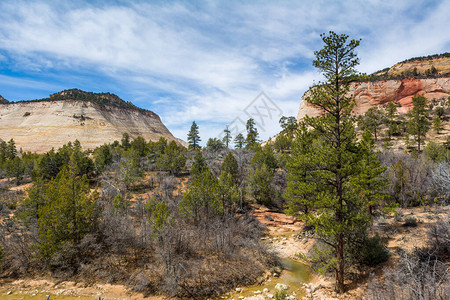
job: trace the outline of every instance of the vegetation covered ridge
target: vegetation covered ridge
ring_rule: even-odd
[[[75,88],[73,89],[63,90],[63,91],[52,94],[47,98],[38,99],[32,100],[22,100],[16,102],[44,102],[49,101],[72,100],[77,100],[95,103],[102,107],[109,106],[136,110],[148,112],[150,111],[136,106],[130,101],[126,101],[122,99],[118,96],[112,93],[107,92],[107,93],[101,92],[103,93],[88,92]],[[7,103],[13,103],[12,101]],[[0,101],[1,104],[1,98]]]
[[[0,95],[0,104],[6,104],[10,103],[10,102]]]
[[[435,59],[444,58],[450,58],[450,52],[444,52],[446,53],[427,55],[429,56],[422,56],[410,58],[400,62],[400,63],[404,63],[418,61],[422,61]]]
[[[412,66],[406,70],[401,72],[397,74],[392,74],[392,69],[399,65],[411,63],[419,63],[428,61],[432,62],[437,60],[442,59],[450,58],[450,53],[448,52],[438,54],[434,54],[426,56],[415,57],[404,60],[395,64],[391,67],[387,67],[381,70],[379,70],[369,75],[364,75],[357,79],[358,82],[370,81],[391,80],[396,80],[408,78],[415,78],[420,79],[433,78],[448,77],[450,74],[448,70],[438,70],[433,64],[428,68],[422,71],[418,70],[417,68]]]

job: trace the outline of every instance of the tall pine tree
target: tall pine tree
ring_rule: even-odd
[[[421,147],[424,143],[426,135],[430,128],[431,123],[428,119],[429,114],[427,107],[427,99],[423,95],[419,95],[415,94],[412,99],[413,107],[408,115],[408,133],[412,134],[417,144],[417,150],[419,154],[421,151]]]
[[[199,128],[195,121],[193,121],[190,130],[188,134],[188,139],[189,147],[195,150],[199,149],[200,148],[199,143],[201,140],[199,134]]]
[[[225,130],[224,131],[224,137],[222,139],[223,143],[225,144],[227,148],[229,148],[229,144],[230,144],[232,139],[231,132],[228,127],[228,125],[227,125]]]
[[[320,35],[325,45],[320,51],[316,51],[313,65],[321,71],[327,81],[312,87],[310,96],[304,99],[323,113],[317,117],[305,117],[300,125],[291,157],[288,162],[288,183],[286,195],[289,202],[289,209],[293,214],[299,210],[307,212],[304,216],[309,225],[313,225],[322,241],[330,247],[329,267],[334,267],[336,275],[336,289],[340,294],[345,291],[344,281],[345,275],[345,259],[348,248],[356,238],[364,237],[370,221],[369,209],[379,197],[379,184],[374,183],[384,170],[376,160],[376,156],[372,154],[373,148],[367,146],[367,141],[357,141],[355,130],[355,120],[352,113],[355,103],[354,99],[348,96],[349,84],[357,75],[355,68],[359,63],[354,49],[360,44],[358,40],[348,40],[348,36],[331,32],[327,35]]]

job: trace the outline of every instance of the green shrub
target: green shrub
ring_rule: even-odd
[[[405,227],[416,227],[417,225],[417,220],[413,217],[407,217],[405,220],[404,224],[402,225]]]
[[[390,255],[389,251],[386,246],[388,240],[382,239],[378,234],[373,237],[366,237],[363,242],[361,246],[356,253],[358,255],[360,263],[372,267],[384,262],[387,261]]]
[[[283,289],[279,289],[281,290],[276,290],[274,294],[274,299],[277,300],[285,300],[287,297],[287,290]]]

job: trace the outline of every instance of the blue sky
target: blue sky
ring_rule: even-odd
[[[262,140],[272,136],[280,130],[278,123],[279,115],[295,116],[303,93],[313,82],[322,79],[312,66],[313,51],[322,48],[319,34],[331,30],[362,39],[358,52],[361,72],[370,73],[411,57],[450,51],[450,17],[450,1],[319,1],[86,1],[15,1],[1,0],[0,8],[0,95],[12,101],[42,98],[61,90],[73,88],[97,92],[112,92],[124,99],[158,114],[175,136],[185,139],[192,121],[198,122],[203,143],[209,138],[218,136],[226,124],[247,119],[252,109],[258,110],[261,116],[258,124]],[[256,98],[262,91],[268,99]],[[264,103],[274,108],[264,112]]]

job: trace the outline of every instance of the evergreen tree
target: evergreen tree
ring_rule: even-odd
[[[8,142],[6,150],[6,158],[10,160],[15,159],[13,158],[17,156],[17,151],[15,143],[16,142],[12,139],[11,138]]]
[[[384,116],[383,112],[379,109],[375,107],[371,107],[365,114],[359,118],[358,124],[359,126],[363,131],[368,130],[372,132],[374,136],[375,141],[377,141],[378,137],[377,133],[381,126],[384,122]]]
[[[85,175],[81,177],[77,175],[77,171],[73,161],[60,172],[54,180],[50,181],[45,192],[44,205],[40,206],[38,210],[38,221],[40,238],[39,249],[40,256],[43,260],[48,261],[58,252],[62,250],[65,245],[69,246],[73,249],[76,256],[80,254],[78,248],[81,241],[82,237],[91,231],[93,225],[95,204],[98,197],[98,192],[91,193],[88,181]]]
[[[230,152],[229,151],[223,162],[221,166],[221,171],[227,173],[231,175],[235,183],[236,182],[238,181],[239,170],[238,167],[238,163],[236,159],[232,153]]]
[[[392,135],[396,135],[399,134],[399,128],[396,122],[397,107],[395,103],[392,101],[390,101],[385,109],[384,116],[384,121],[388,128],[387,127],[383,141],[383,145],[382,145],[384,149],[389,149],[393,146],[392,139]]]
[[[37,225],[37,223],[39,216],[38,212],[40,207],[45,205],[45,198],[47,186],[39,177],[34,182],[31,188],[27,189],[27,196],[24,200],[19,207],[18,212],[18,218],[26,224],[24,225]]]
[[[226,146],[226,148],[229,148],[229,144],[231,143],[232,138],[231,133],[228,127],[228,125],[227,125],[225,130],[224,131],[224,137],[222,139],[223,142]]]
[[[130,137],[128,133],[123,133],[121,141],[121,145],[124,150],[128,150],[131,146],[130,141]]]
[[[277,192],[273,185],[273,172],[264,162],[263,164],[250,172],[249,179],[249,186],[251,195],[254,197],[258,204],[266,205],[267,206],[271,205],[273,200],[277,197]]]
[[[235,148],[240,149],[242,149],[243,148],[245,143],[245,139],[243,135],[240,132],[235,138],[234,140],[235,144]]]
[[[206,218],[203,220],[207,221],[211,215],[219,215],[223,213],[222,203],[220,200],[218,182],[210,170],[208,168],[203,170],[200,174],[197,174],[179,204],[179,209],[184,216],[192,218],[195,224],[198,224],[203,214]]]
[[[121,189],[124,193],[129,190],[130,187],[144,175],[143,169],[141,167],[139,163],[139,158],[138,153],[131,149],[125,152],[124,152],[121,159],[117,170],[116,175],[123,188]],[[123,197],[125,201],[125,193]]]
[[[191,175],[194,177],[199,175],[208,169],[208,167],[204,158],[201,152],[197,152],[197,153],[194,158],[194,161],[192,165],[191,171]]]
[[[1,140],[0,143],[0,167],[2,163],[6,161],[7,157],[7,143],[5,141]]]
[[[253,169],[257,169],[261,168],[264,163],[268,169],[272,172],[274,172],[277,166],[277,162],[275,156],[274,156],[272,147],[268,144],[266,144],[263,148],[259,147],[257,147],[254,155],[251,161],[251,165]]]
[[[23,163],[22,159],[17,156],[7,162],[7,170],[8,178],[13,177],[15,178],[15,185],[19,185],[25,172],[25,167]]]
[[[415,94],[412,99],[413,107],[410,111],[408,115],[408,133],[412,135],[417,144],[417,150],[419,154],[421,151],[421,147],[424,143],[424,138],[425,140],[426,134],[430,128],[430,123],[428,119],[429,114],[427,108],[427,99],[423,95],[419,95]]]
[[[60,171],[63,165],[63,159],[59,153],[55,153],[54,149],[51,150],[39,158],[37,168],[35,168],[33,176],[34,181],[38,176],[45,180],[49,180],[55,178]]]
[[[207,143],[206,147],[208,151],[215,152],[219,151],[225,148],[225,144],[220,140],[216,138],[209,138],[207,142]]]
[[[168,206],[163,200],[156,204],[154,209],[153,209],[149,223],[152,224],[153,230],[155,235],[158,235],[163,227],[170,222],[170,211]]]
[[[259,136],[254,119],[250,118],[247,122],[246,124],[247,136],[245,142],[246,148],[251,148],[255,146],[258,142],[258,136]]]
[[[282,132],[286,134],[291,137],[293,133],[297,127],[297,123],[296,118],[292,116],[290,117],[288,117],[282,116],[279,121],[279,123],[282,129]]]
[[[108,165],[112,164],[113,160],[112,154],[109,145],[104,144],[95,150],[94,154],[94,158],[95,166],[97,170],[99,173],[103,172]]]
[[[190,130],[188,134],[188,142],[190,146],[189,147],[195,150],[200,149],[199,143],[201,140],[199,134],[199,128],[197,124],[193,120]]]
[[[225,171],[222,171],[219,177],[218,182],[218,190],[222,204],[223,209],[223,213],[233,211],[234,206],[238,204],[240,199],[240,191],[238,187],[235,182],[235,180],[231,174]]]
[[[302,207],[308,207],[308,212],[305,216],[307,224],[315,226],[316,232],[322,240],[331,247],[329,265],[334,267],[336,272],[336,288],[339,293],[344,293],[345,258],[348,248],[355,240],[366,234],[366,229],[370,223],[369,206],[375,204],[360,194],[371,194],[370,199],[376,199],[378,185],[372,185],[367,182],[375,179],[383,173],[383,168],[377,166],[374,155],[368,155],[371,150],[357,140],[352,112],[356,102],[347,96],[349,84],[357,75],[354,67],[359,63],[354,49],[360,44],[357,40],[347,41],[348,36],[330,32],[329,35],[321,35],[325,48],[315,52],[316,58],[312,64],[320,70],[326,79],[326,82],[312,87],[310,96],[304,99],[322,112],[321,116],[304,118],[294,145],[292,158],[288,162],[288,189],[285,195],[289,201],[289,207],[293,212]]]
[[[185,148],[177,145],[175,141],[171,141],[166,148],[164,152],[157,160],[157,165],[160,169],[168,171],[172,174],[176,175],[184,168],[186,164]]]
[[[433,128],[438,135],[443,129],[442,121],[441,120],[439,116],[435,116],[437,117],[433,120]]]
[[[277,136],[273,145],[274,149],[280,152],[289,150],[291,148],[292,144],[292,139],[291,139],[284,134],[281,134]]]
[[[145,139],[141,136],[139,136],[134,139],[133,140],[130,145],[131,145],[131,148],[135,150],[138,154],[140,157],[144,157],[146,154],[146,144]]]

